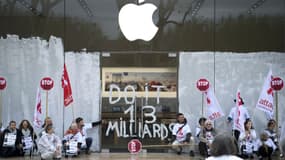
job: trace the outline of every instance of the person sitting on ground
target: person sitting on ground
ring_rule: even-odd
[[[54,134],[54,130],[51,124],[46,126],[45,134],[42,135],[42,138],[41,136],[38,143],[38,147],[40,154],[42,160],[45,159],[52,159],[50,158],[57,159],[61,159],[61,146],[62,146],[60,138],[56,135]]]
[[[235,139],[233,136],[229,136],[224,134],[220,134],[216,136],[212,143],[210,151],[211,156],[205,159],[208,160],[242,160],[242,159],[234,155],[238,154],[236,153],[238,152],[236,146]]]
[[[42,125],[42,129],[39,133],[39,137],[40,137],[45,134],[47,133],[45,131],[47,126],[49,125],[53,125],[53,123],[51,117],[46,117],[44,121],[44,124]]]
[[[252,121],[249,119],[247,119],[244,123],[244,131],[242,132],[241,133],[239,137],[240,146],[241,154],[242,158],[254,158],[253,155],[253,154],[256,149],[255,144],[256,146],[256,132],[254,128],[253,129]]]
[[[16,122],[14,121],[10,121],[9,124],[9,126],[5,129],[1,135],[0,140],[0,156],[5,157],[19,156],[23,156],[23,151],[21,137],[22,137],[22,133],[16,128]]]
[[[260,160],[264,159],[262,158],[268,158],[266,159],[271,160],[271,158],[273,151],[275,151],[277,147],[276,146],[272,140],[273,139],[269,138],[268,134],[265,132],[264,132],[260,134],[260,139],[257,140],[256,144],[257,150],[258,148],[257,155],[258,155]]]
[[[198,122],[199,124],[199,125],[196,129],[196,133],[195,135],[198,139],[199,137],[199,133],[200,135],[201,130],[203,130],[205,125],[204,125],[206,120],[208,120],[204,117],[201,117]]]
[[[277,148],[278,151],[278,136],[275,129],[276,129],[276,121],[274,119],[270,119],[268,122],[267,127],[264,131],[266,134],[267,132],[268,137],[273,141]]]
[[[192,136],[190,127],[189,126],[186,119],[182,113],[178,113],[177,116],[177,122],[174,126],[172,132],[172,141],[173,149],[176,150],[177,154],[181,154],[183,149],[182,145],[185,144],[185,145],[189,144],[189,146],[184,146],[184,148],[189,148],[190,144],[194,141],[191,141],[191,136]],[[192,149],[190,151],[190,156],[194,156],[194,153]],[[182,146],[179,146],[180,145]]]
[[[93,139],[91,137],[87,137],[87,130],[92,128],[102,123],[101,122],[101,121],[94,122],[90,123],[84,123],[83,118],[81,117],[77,117],[75,121],[81,134],[82,138],[80,148],[81,149],[85,148],[86,150],[86,154],[90,154],[90,148],[92,144]]]
[[[210,154],[210,147],[214,139],[214,138],[217,134],[216,130],[214,129],[213,124],[210,120],[206,120],[204,128],[201,132],[199,136],[199,141],[200,139],[199,145],[198,143],[200,155],[205,156],[203,157],[208,157]]]
[[[65,132],[63,140],[64,150],[67,156],[67,153],[71,154],[76,155],[80,154],[80,147],[82,143],[82,136],[80,132],[76,123],[72,123],[68,130]],[[76,148],[75,149],[73,145],[76,144]]]
[[[22,135],[22,140],[23,148],[24,152],[32,151],[33,149],[37,150],[37,146],[36,141],[37,136],[36,135],[33,128],[28,120],[22,120],[22,121],[19,126],[19,130],[21,131]]]

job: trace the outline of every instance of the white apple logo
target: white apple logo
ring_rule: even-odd
[[[158,29],[153,22],[152,17],[154,12],[157,8],[154,4],[148,3],[140,4],[145,1],[143,0],[139,0],[139,5],[134,4],[130,3],[123,6],[120,10],[118,20],[119,18],[119,25],[121,30],[123,34],[129,41],[133,41],[139,39],[141,39],[145,41],[149,41],[154,37],[158,30]]]

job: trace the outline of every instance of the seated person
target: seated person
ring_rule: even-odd
[[[65,132],[63,140],[64,150],[64,151],[66,154],[67,157],[67,154],[77,155],[80,154],[80,149],[82,142],[82,137],[81,133],[80,133],[76,123],[72,123],[68,130]],[[77,146],[74,146],[75,145]]]
[[[41,158],[44,159],[52,159],[50,158],[57,159],[61,159],[61,146],[62,146],[60,138],[54,134],[54,129],[53,131],[52,125],[47,125],[49,126],[46,126],[45,134],[42,135],[42,138],[41,136],[38,143],[38,147],[40,154]]]
[[[7,129],[5,129],[1,135],[0,140],[0,155],[3,157],[21,156],[23,155],[22,144],[21,138],[22,136],[21,132],[16,128],[16,122],[14,121],[10,121]]]
[[[199,125],[196,129],[196,133],[195,135],[198,139],[199,137],[199,133],[200,135],[201,130],[203,130],[203,129],[205,125],[204,125],[206,120],[207,120],[205,117],[201,117],[198,122],[199,124]]]
[[[183,144],[185,144],[184,148],[189,148],[190,144],[189,146],[185,146],[191,142],[191,130],[188,124],[186,119],[182,113],[178,113],[177,116],[177,123],[174,125],[172,133],[172,141],[173,149],[175,149],[177,153],[177,154],[181,154],[181,153],[183,149]],[[194,156],[194,154],[193,150],[190,150],[190,156]]]
[[[210,154],[210,147],[214,139],[214,138],[216,135],[217,134],[215,128],[214,130],[213,124],[210,120],[206,120],[204,128],[201,132],[199,136],[199,139],[200,141],[198,145],[199,147],[199,151],[202,156],[208,157]]]
[[[275,129],[276,127],[276,121],[274,119],[270,119],[268,122],[267,127],[264,131],[266,134],[267,132],[268,137],[274,142],[277,147],[278,147],[278,137]]]
[[[79,130],[79,131],[81,134],[82,138],[81,142],[80,149],[85,148],[86,150],[86,154],[90,154],[90,148],[92,144],[93,139],[92,138],[87,136],[87,130],[100,124],[101,124],[101,121],[94,122],[90,123],[84,123],[83,118],[79,117],[75,119],[75,121]]]
[[[36,135],[33,128],[28,120],[22,120],[22,121],[19,126],[19,130],[22,134],[22,140],[23,148],[24,152],[32,151],[32,149],[36,149],[37,151],[37,147],[36,140],[37,136]],[[30,154],[33,152],[29,152]]]
[[[261,160],[263,158],[268,158],[270,160],[272,155],[273,151],[275,151],[277,147],[276,146],[272,140],[272,139],[268,137],[268,134],[264,132],[260,134],[260,139],[258,139],[256,143],[257,150],[257,154]]]
[[[46,131],[46,127],[49,125],[52,125],[53,123],[51,117],[46,117],[44,121],[44,125],[43,123],[42,128],[40,132],[39,133],[39,137],[40,137],[44,134],[46,134],[45,129]]]
[[[241,154],[242,158],[253,158],[253,153],[256,149],[255,144],[256,146],[256,132],[252,125],[252,121],[249,119],[247,119],[244,123],[244,131],[242,132],[241,133],[239,137],[240,146]]]

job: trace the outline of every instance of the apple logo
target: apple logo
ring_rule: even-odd
[[[121,30],[123,34],[129,41],[133,41],[139,39],[146,41],[149,41],[154,37],[158,30],[158,28],[153,22],[152,17],[154,12],[157,8],[154,4],[150,3],[144,3],[143,4],[144,0],[140,0],[138,1],[138,5],[131,3],[124,5],[119,12],[118,21],[119,19],[119,25]]]

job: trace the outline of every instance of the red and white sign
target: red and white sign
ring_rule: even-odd
[[[128,149],[130,153],[139,153],[141,151],[142,147],[142,143],[137,139],[135,139],[131,140],[128,144]]]
[[[209,87],[209,81],[206,79],[199,79],[196,84],[196,86],[199,90],[203,92],[204,91],[206,91]]]
[[[0,90],[4,90],[6,87],[6,83],[7,85],[6,79],[4,77],[0,77]]]
[[[273,78],[272,73],[272,71],[270,70],[267,76],[263,85],[263,88],[261,93],[257,102],[256,108],[257,108],[265,112],[267,112],[272,113],[274,108],[273,103],[273,88],[271,87],[271,83]]]
[[[211,120],[213,121],[214,120],[221,118],[221,117],[225,115],[224,114],[218,101],[216,97],[212,88],[210,88],[205,92],[204,92],[207,105],[207,117]]]
[[[271,82],[271,86],[273,89],[274,90],[278,91],[282,89],[283,87],[283,80],[279,77],[274,77]]]
[[[54,82],[50,77],[45,77],[40,81],[40,85],[43,90],[47,90],[47,91],[53,88]]]

